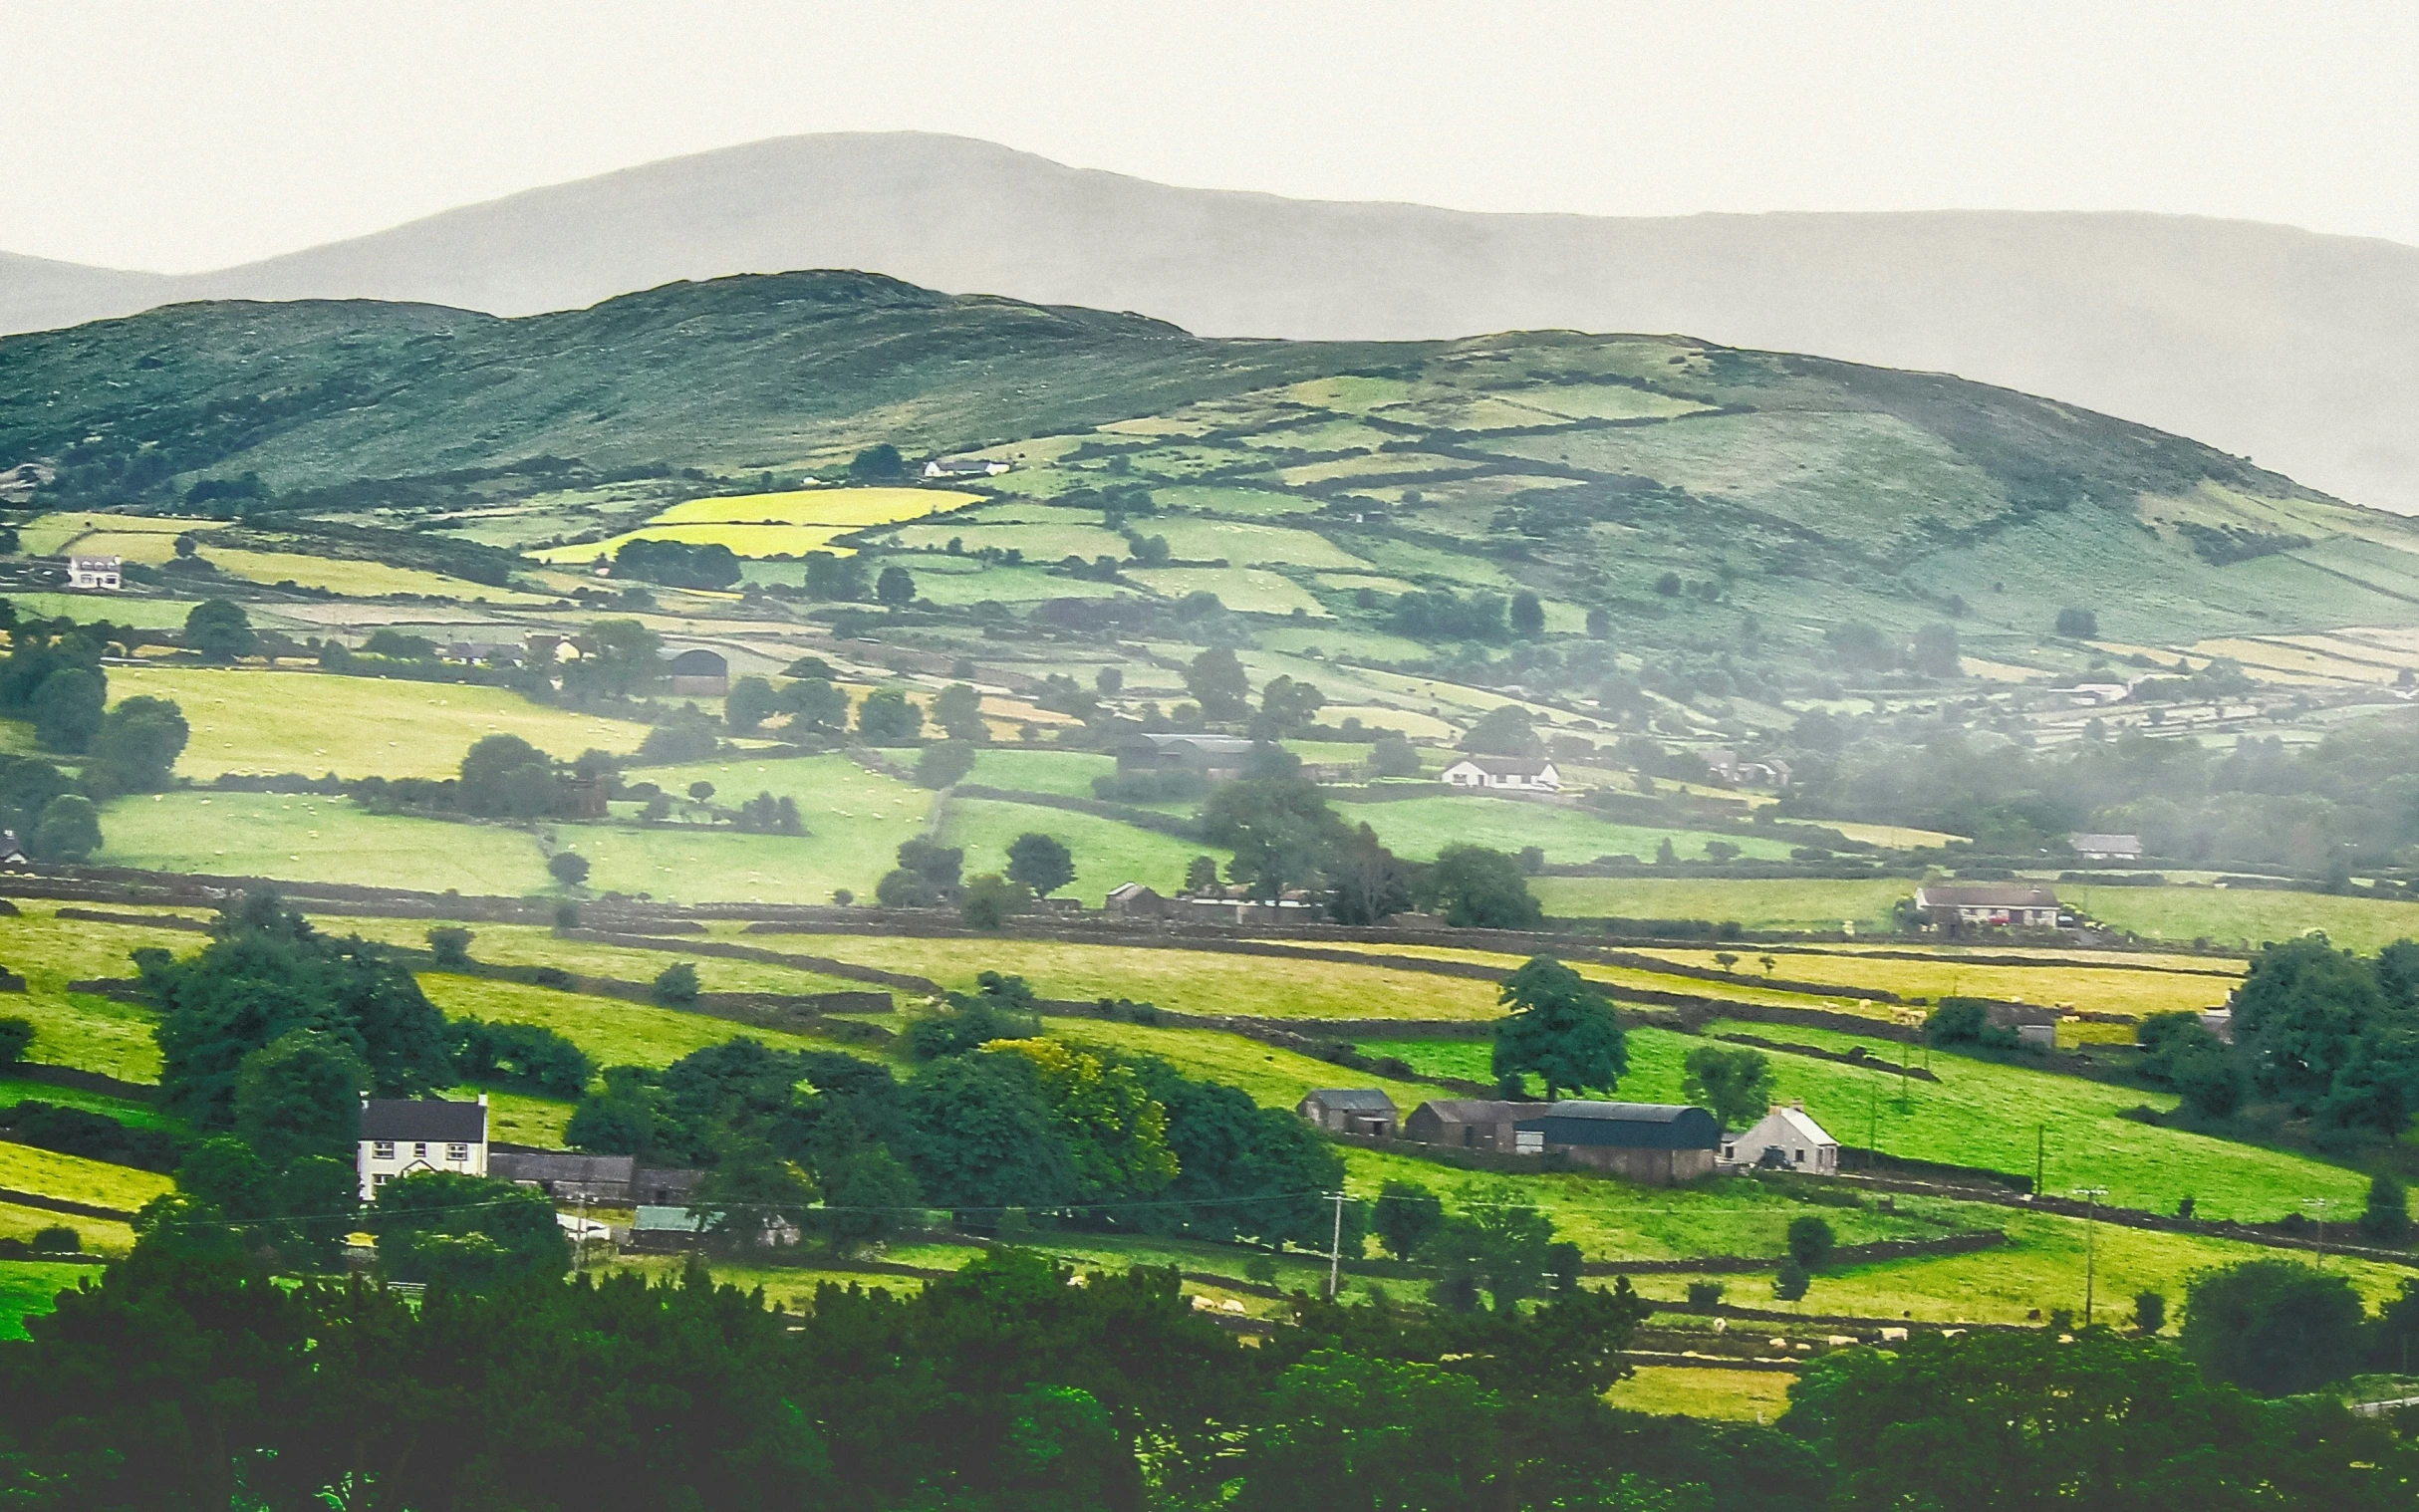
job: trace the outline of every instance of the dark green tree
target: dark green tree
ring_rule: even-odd
[[[1472,753],[1515,757],[1538,757],[1544,754],[1543,740],[1535,731],[1531,714],[1520,705],[1508,702],[1498,705],[1477,720],[1461,742],[1461,748]]]
[[[168,786],[174,763],[186,745],[190,730],[176,702],[145,695],[134,695],[105,713],[91,741],[83,779],[96,791],[107,794],[156,792]]]
[[[569,808],[570,794],[558,762],[516,735],[497,734],[484,737],[467,749],[458,769],[456,800],[464,812],[484,817],[526,820],[563,814]]]
[[[582,654],[564,665],[562,676],[566,691],[589,696],[628,697],[655,686],[663,676],[662,654],[664,645],[661,635],[640,621],[627,618],[590,621],[581,634]]]
[[[783,711],[784,701],[766,677],[750,675],[741,677],[731,684],[725,699],[724,720],[734,734],[755,733],[768,719]]]
[[[1442,1198],[1423,1184],[1391,1178],[1384,1183],[1372,1210],[1370,1227],[1383,1248],[1400,1261],[1414,1258],[1430,1241],[1446,1221]]]
[[[976,760],[976,750],[973,744],[965,740],[952,738],[929,745],[920,753],[915,771],[915,779],[920,785],[937,790],[952,786],[971,772]]]
[[[1508,608],[1508,623],[1512,633],[1523,638],[1537,638],[1544,631],[1544,614],[1542,602],[1535,593],[1523,589],[1511,597]]]
[[[1745,1129],[1765,1111],[1773,1098],[1776,1082],[1769,1061],[1761,1052],[1745,1048],[1734,1049],[1711,1045],[1693,1048],[1684,1059],[1684,1096],[1692,1103],[1712,1111],[1726,1129]]]
[[[1497,999],[1508,1010],[1496,1029],[1491,1068],[1497,1077],[1535,1074],[1545,1080],[1547,1101],[1557,1100],[1562,1092],[1612,1091],[1627,1068],[1626,1041],[1612,1006],[1603,993],[1565,965],[1549,956],[1536,956],[1517,969],[1501,984]]]
[[[790,729],[800,733],[840,734],[847,728],[850,709],[847,694],[832,682],[822,678],[807,678],[780,691],[781,702],[791,715]]]
[[[1213,720],[1238,720],[1248,713],[1248,680],[1241,663],[1232,650],[1221,647],[1213,647],[1198,654],[1188,666],[1185,676],[1187,690],[1200,706],[1206,718]]]
[[[355,1150],[361,1098],[372,1089],[369,1069],[349,1042],[335,1033],[296,1028],[242,1059],[236,1074],[233,1107],[234,1130],[272,1168],[280,1168],[305,1155],[348,1156]]]
[[[1808,1272],[1819,1271],[1826,1264],[1836,1246],[1836,1236],[1827,1221],[1817,1216],[1807,1215],[1791,1220],[1786,1231],[1786,1240],[1789,1257]]]
[[[2210,1378],[2268,1395],[2292,1394],[2316,1389],[2348,1377],[2357,1367],[2361,1349],[2362,1303],[2345,1276],[2287,1260],[2264,1258],[2197,1274],[2190,1280],[2180,1341],[2183,1350]]]
[[[692,1206],[710,1211],[709,1231],[745,1249],[771,1248],[784,1226],[803,1232],[812,1220],[811,1210],[820,1194],[810,1175],[795,1163],[784,1159],[764,1140],[740,1137],[729,1142],[695,1190]]]
[[[189,611],[184,624],[183,640],[184,646],[210,662],[227,662],[254,654],[258,648],[258,638],[242,607],[223,599],[210,599],[199,604]]]
[[[932,708],[933,721],[941,727],[949,739],[979,743],[988,739],[988,729],[980,710],[981,695],[976,688],[961,682],[948,685],[935,697]]]
[[[1030,890],[1025,884],[993,874],[975,876],[965,884],[960,900],[960,918],[968,927],[985,930],[1000,930],[1010,917],[1025,910],[1031,900]]]
[[[558,851],[548,859],[547,870],[557,882],[567,887],[576,887],[585,882],[591,871],[589,860],[575,852]]]
[[[660,1005],[672,1007],[684,1007],[695,1004],[701,990],[698,974],[692,963],[677,962],[659,973],[653,984],[653,996]]]
[[[894,610],[904,609],[914,602],[917,592],[912,573],[906,567],[893,565],[883,568],[877,580],[875,592],[877,601],[887,608]]]
[[[2371,1179],[2358,1229],[2366,1239],[2382,1244],[2399,1245],[2408,1239],[2411,1229],[2406,1185],[2390,1171],[2379,1171]]]
[[[106,678],[101,669],[67,665],[49,674],[33,692],[30,702],[36,740],[47,750],[69,753],[85,752],[106,722]]]
[[[64,794],[51,800],[43,809],[25,848],[36,861],[82,863],[102,848],[103,840],[98,810],[90,800],[76,794]]]
[[[1018,837],[1008,848],[1007,878],[1028,887],[1037,895],[1045,897],[1056,888],[1066,885],[1075,880],[1076,870],[1067,847],[1053,837],[1039,832],[1028,832]]]
[[[527,1281],[559,1279],[571,1266],[570,1246],[550,1200],[540,1192],[505,1181],[448,1171],[409,1174],[381,1186],[366,1221],[379,1240],[380,1268],[393,1280],[442,1283],[463,1291],[492,1291]]]
[[[12,1016],[0,1019],[0,1067],[13,1066],[23,1061],[36,1036],[36,1029],[32,1022],[24,1018]]]
[[[898,481],[905,476],[906,468],[904,459],[898,447],[887,441],[861,449],[849,463],[849,474],[853,482],[864,484],[878,484]]]
[[[1453,926],[1506,929],[1533,929],[1541,923],[1544,915],[1514,858],[1475,844],[1446,846],[1428,872],[1423,888],[1431,906]]]
[[[920,737],[924,721],[924,709],[907,699],[901,689],[883,688],[869,693],[859,706],[857,713],[858,731],[864,739],[873,744],[908,744]]]
[[[1401,732],[1389,730],[1381,732],[1372,746],[1369,764],[1373,775],[1384,777],[1417,777],[1421,769],[1418,752]]]

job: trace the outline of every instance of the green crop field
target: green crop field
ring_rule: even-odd
[[[900,937],[808,934],[752,936],[772,948],[796,950],[933,978],[952,990],[970,990],[976,973],[987,968],[1024,976],[1041,996],[1065,999],[1128,998],[1191,1014],[1306,1018],[1486,1019],[1499,1014],[1492,983],[1348,964],[1216,953],[1016,939],[920,939]]]
[[[2081,1186],[2104,1186],[2115,1204],[2166,1213],[2190,1195],[2200,1217],[2271,1221],[2322,1197],[2342,1211],[2356,1210],[2367,1186],[2361,1173],[2302,1156],[2133,1122],[2116,1116],[2135,1106],[2173,1107],[2173,1098],[1936,1052],[1929,1059],[1938,1084],[1784,1053],[1768,1053],[1780,1098],[1803,1100],[1810,1114],[1845,1144],[1863,1145],[1876,1137],[1883,1152],[2030,1176],[2038,1133],[2044,1151],[2044,1187],[2054,1193]],[[1629,1032],[1630,1066],[1618,1092],[1625,1100],[1682,1102],[1682,1058],[1706,1039],[1639,1027]],[[1366,1054],[1399,1056],[1424,1072],[1489,1080],[1486,1043],[1471,1041],[1369,1042],[1360,1045]],[[1903,1050],[1922,1065],[1925,1051],[1795,1025],[1720,1024],[1714,1027],[1836,1050],[1863,1044],[1893,1064]]]
[[[55,1297],[61,1291],[72,1290],[95,1274],[90,1267],[66,1263],[0,1260],[0,1341],[22,1340],[28,1337],[23,1324],[26,1318],[46,1315],[55,1310]],[[85,1232],[87,1249],[116,1251],[131,1244],[131,1232],[123,1225],[98,1223],[88,1219],[63,1220]],[[8,1208],[0,1211],[0,1236],[25,1238],[49,1223],[35,1222],[21,1234],[17,1230],[35,1214],[35,1209]],[[97,1234],[96,1229],[115,1230],[125,1238],[123,1245]],[[62,1221],[57,1214],[50,1214],[51,1223]]]
[[[1685,1367],[1643,1366],[1605,1394],[1607,1402],[1616,1407],[1645,1413],[1764,1423],[1777,1419],[1788,1408],[1788,1389],[1796,1378],[1787,1372]]]
[[[457,891],[477,895],[521,895],[548,886],[543,857],[529,832],[500,826],[371,814],[343,799],[302,795],[181,792],[118,800],[103,812],[105,848],[96,858],[100,864],[162,871]]]
[[[1912,895],[1914,885],[1905,880],[1833,881],[1544,877],[1532,880],[1531,888],[1551,915],[1569,917],[1684,918],[1737,921],[1751,929],[1837,930],[1844,919],[1862,927],[1886,927],[1895,901]]]
[[[719,992],[764,992],[796,995],[845,990],[868,991],[867,984],[766,962],[680,954],[678,935],[667,940],[674,948],[667,952],[559,938],[547,927],[473,922],[470,952],[475,961],[500,965],[555,966],[578,974],[632,981],[650,981],[674,960],[687,960],[696,968],[703,990]],[[366,938],[416,948],[424,945],[427,920],[321,916],[315,920],[324,931],[337,934],[359,933]],[[740,943],[753,943],[762,937],[735,935]]]
[[[943,844],[963,848],[965,876],[1005,871],[1007,846],[1024,833],[1046,833],[1061,842],[1071,853],[1077,878],[1063,892],[1092,902],[1123,882],[1137,880],[1169,893],[1177,889],[1193,857],[1209,853],[1223,865],[1230,854],[1217,848],[1141,829],[1109,819],[1057,809],[988,800],[950,799],[939,835]]]
[[[112,701],[142,694],[177,701],[192,729],[189,744],[177,767],[178,775],[205,780],[226,772],[444,777],[454,775],[468,747],[488,734],[514,734],[566,760],[591,747],[625,754],[636,748],[647,726],[542,706],[505,689],[459,684],[433,684],[309,672],[185,667],[112,667],[108,673]]]
[[[165,1175],[27,1145],[0,1141],[0,1188],[82,1202],[134,1212],[149,1200],[172,1189],[174,1183]]]
[[[1062,752],[989,747],[979,750],[966,782],[1006,790],[1093,798],[1093,779],[1115,773],[1116,763],[1113,757],[1073,751]]]
[[[2419,903],[2270,889],[2185,886],[2123,887],[2060,886],[2060,898],[2112,926],[2155,940],[2188,943],[2201,937],[2220,947],[2259,946],[2263,941],[2291,939],[2313,929],[2322,930],[2335,945],[2369,954],[2400,938],[2419,938]]]
[[[1785,859],[1790,845],[1758,836],[1729,836],[1677,829],[1663,830],[1607,823],[1581,810],[1482,795],[1455,795],[1381,803],[1339,803],[1336,809],[1352,823],[1368,822],[1390,848],[1412,859],[1433,859],[1445,845],[1472,844],[1514,853],[1530,846],[1542,848],[1549,863],[1577,865],[1604,855],[1628,855],[1650,862],[1662,841],[1668,838],[1683,859],[1700,859],[1708,842],[1727,842],[1751,859]]]

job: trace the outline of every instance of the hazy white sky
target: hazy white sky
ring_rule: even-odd
[[[821,130],[919,128],[985,137],[1063,160],[1177,183],[1320,197],[1415,200],[1472,209],[1663,214],[1709,210],[1993,208],[2141,209],[2253,218],[2419,243],[2419,5],[2191,3],[333,3],[0,0],[0,250],[178,272],[249,260],[548,182],[764,136]]]

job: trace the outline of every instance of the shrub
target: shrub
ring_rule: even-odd
[[[1709,1310],[1719,1305],[1726,1291],[1725,1284],[1717,1281],[1701,1279],[1689,1282],[1686,1289],[1687,1303],[1692,1309]]]
[[[29,1020],[19,1017],[0,1018],[0,1066],[15,1065],[23,1060],[35,1037],[35,1027]]]
[[[2408,1211],[2407,1190],[2403,1182],[2389,1172],[2380,1172],[2372,1177],[2364,1210],[2358,1225],[2361,1233],[2371,1240],[2386,1244],[2401,1244],[2408,1238],[2411,1226]]]
[[[79,1230],[65,1225],[51,1225],[38,1230],[32,1238],[31,1247],[34,1252],[44,1254],[74,1254],[82,1251],[82,1239]]]
[[[470,930],[456,926],[441,925],[430,928],[426,933],[426,939],[436,963],[441,966],[461,966],[470,962],[469,949],[474,937]]]
[[[874,744],[906,744],[915,741],[921,733],[924,722],[924,712],[898,689],[884,688],[869,693],[857,710],[858,731],[865,740]]]
[[[583,857],[573,852],[566,851],[557,853],[548,860],[547,867],[549,874],[560,883],[566,886],[576,886],[582,884],[590,874],[590,863]]]
[[[1836,1247],[1835,1233],[1825,1219],[1813,1216],[1803,1216],[1791,1221],[1787,1229],[1786,1240],[1790,1259],[1809,1272],[1819,1270],[1828,1260]]]
[[[985,874],[972,879],[964,889],[960,907],[961,919],[969,927],[987,930],[1000,929],[1011,915],[1024,911],[1031,894],[1025,885],[993,874]]]
[[[2067,607],[2058,612],[2055,623],[2056,633],[2069,638],[2086,639],[2096,638],[2098,634],[2096,612],[2085,608]]]
[[[2146,1335],[2158,1333],[2164,1327],[2166,1319],[2166,1300],[2160,1292],[2146,1290],[2137,1294],[2134,1300],[2134,1320],[2137,1330]]]
[[[1791,1257],[1781,1260],[1773,1284],[1773,1295],[1780,1300],[1793,1302],[1802,1299],[1809,1289],[1811,1276],[1809,1270]]]
[[[660,1006],[682,1007],[693,1005],[699,996],[700,984],[696,969],[692,963],[680,962],[666,968],[655,980],[653,986],[654,999]]]

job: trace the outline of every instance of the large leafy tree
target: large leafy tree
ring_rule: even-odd
[[[1068,848],[1052,836],[1037,832],[1029,832],[1018,837],[1008,848],[1007,879],[1031,888],[1036,895],[1043,896],[1073,881],[1077,874]]]
[[[1612,1091],[1627,1068],[1625,1037],[1610,1002],[1603,993],[1563,963],[1549,956],[1536,956],[1517,968],[1501,985],[1497,998],[1508,1010],[1496,1029],[1491,1066],[1498,1078],[1535,1074],[1543,1079],[1549,1102],[1564,1092]]]
[[[85,777],[87,783],[103,793],[151,792],[166,788],[175,762],[188,742],[189,728],[176,702],[138,694],[106,711],[91,742]]]
[[[354,1152],[361,1095],[370,1090],[370,1075],[361,1057],[344,1037],[324,1031],[296,1028],[245,1057],[238,1067],[233,1110],[236,1133],[272,1167],[282,1167],[306,1155],[340,1156]]]
[[[516,735],[497,734],[484,737],[470,747],[460,762],[456,790],[457,802],[466,813],[488,817],[526,820],[561,814],[569,803],[569,793],[558,764],[548,755]]]
[[[227,599],[211,599],[195,606],[186,616],[183,636],[185,646],[207,660],[217,662],[231,661],[254,653],[258,648],[259,641],[244,610]]]
[[[1215,720],[1241,719],[1249,712],[1247,675],[1238,658],[1231,649],[1214,647],[1197,654],[1185,672],[1186,687],[1207,717]]]
[[[1109,1063],[1053,1039],[998,1040],[982,1048],[988,1054],[1019,1057],[1030,1064],[1036,1088],[1053,1116],[1077,1175],[1079,1195],[1086,1202],[1149,1196],[1167,1187],[1177,1174],[1178,1162],[1167,1143],[1168,1111],[1152,1097],[1132,1068]]]
[[[1425,887],[1433,906],[1454,926],[1530,930],[1542,922],[1542,909],[1531,893],[1515,859],[1487,848],[1472,845],[1455,845],[1444,848],[1426,877]]]
[[[2264,1092],[2290,1102],[2304,1113],[2328,1092],[2336,1072],[2349,1061],[2354,1040],[2385,1007],[2374,970],[2321,939],[2307,938],[2269,946],[2256,958],[2234,997],[2234,1031],[2238,1042],[2249,1055],[2256,1084]]]
[[[2268,1395],[2310,1391],[2349,1377],[2360,1362],[2363,1304],[2345,1276],[2283,1258],[2247,1262],[2194,1276],[2188,1290],[2181,1347],[2209,1376]]]
[[[1693,1048],[1684,1059],[1684,1095],[1693,1103],[1712,1111],[1725,1128],[1745,1128],[1768,1107],[1776,1084],[1768,1058],[1756,1050],[1709,1045]]]
[[[908,1088],[907,1103],[913,1131],[908,1146],[909,1161],[930,1201],[989,1219],[1008,1207],[1049,1208],[1077,1200],[1083,1181],[1061,1137],[1031,1062],[1021,1057],[973,1055],[948,1057],[933,1063]]]

